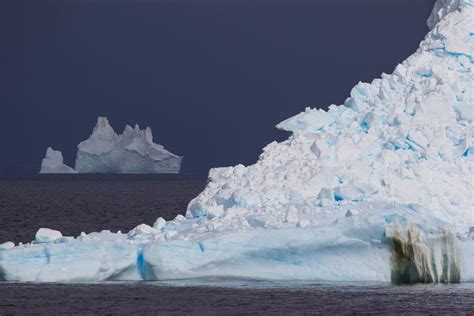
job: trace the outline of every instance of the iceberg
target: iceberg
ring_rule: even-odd
[[[151,128],[147,127],[145,130],[141,130],[137,124],[134,128],[127,125],[121,136],[117,134],[110,125],[108,119],[104,117],[99,117],[96,125],[92,133],[88,139],[79,144],[74,169],[63,164],[63,157],[61,152],[48,148],[46,156],[43,160],[40,173],[140,173],[144,174],[163,173],[179,173],[183,157],[172,154],[161,145],[154,143]]]
[[[168,222],[160,218],[151,226],[142,223],[126,234],[105,231],[69,237],[52,230],[40,230],[32,244],[16,245],[12,242],[0,243],[0,279],[8,281],[67,282],[92,282],[116,280],[165,280],[204,277],[234,277],[283,280],[343,281],[347,282],[442,283],[474,282],[474,155],[472,114],[474,103],[472,66],[473,62],[474,0],[437,0],[428,22],[430,30],[416,52],[396,67],[392,74],[384,74],[370,83],[358,83],[342,106],[331,105],[328,111],[308,108],[303,112],[278,124],[278,128],[291,132],[288,140],[267,145],[255,165],[211,169],[206,189],[190,202],[186,214]],[[93,141],[81,146],[87,155],[101,155],[115,146],[118,136],[102,122]]]
[[[46,174],[47,173],[57,174],[64,173],[77,173],[74,169],[64,164],[62,152],[61,151],[57,151],[49,147],[46,152],[46,154],[42,161],[40,173]]]
[[[78,145],[78,150],[76,158],[75,169],[80,173],[179,173],[182,159],[182,157],[175,155],[168,151],[161,145],[154,143],[151,129],[148,127],[144,130],[140,130],[138,124],[133,128],[127,125],[121,135],[116,134],[105,117],[99,117],[97,123],[92,133],[89,138]]]

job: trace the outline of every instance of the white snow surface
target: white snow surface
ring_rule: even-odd
[[[116,134],[106,117],[99,117],[97,123],[92,133],[89,138],[78,145],[78,149],[75,168],[80,173],[179,173],[181,164],[182,157],[175,155],[168,151],[161,145],[154,143],[151,129],[148,127],[144,130],[140,130],[138,124],[133,128],[127,125],[121,135]]]
[[[51,173],[55,174],[64,173],[77,173],[74,169],[64,164],[63,156],[61,151],[57,151],[49,147],[46,152],[45,158],[42,160],[40,173]]]
[[[141,224],[126,234],[105,231],[81,235],[77,238],[54,236],[53,241],[14,246],[10,241],[0,245],[0,279],[11,281],[63,282],[121,280],[162,280],[213,276],[305,280],[405,282],[474,282],[474,192],[473,181],[474,157],[472,112],[474,108],[472,64],[474,4],[472,0],[438,0],[428,21],[430,31],[416,52],[395,68],[392,75],[385,74],[371,83],[358,83],[342,106],[331,105],[328,111],[309,109],[281,123],[277,127],[293,133],[289,139],[281,143],[273,142],[266,147],[255,165],[211,169],[207,188],[190,203],[185,217],[180,215],[168,222],[160,218],[152,226]],[[118,136],[102,121],[89,141],[80,145],[90,155],[103,155],[101,142],[114,144]],[[38,236],[51,236],[43,231]]]

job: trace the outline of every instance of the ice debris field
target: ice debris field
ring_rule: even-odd
[[[0,245],[0,279],[8,281],[79,282],[114,280],[163,280],[213,276],[275,279],[341,281],[374,281],[400,283],[425,282],[474,282],[474,245],[473,172],[474,168],[473,125],[474,110],[473,79],[474,0],[437,0],[428,22],[430,30],[416,52],[396,67],[392,74],[385,74],[371,83],[358,83],[342,106],[331,105],[328,111],[309,109],[279,124],[278,128],[292,132],[288,140],[266,146],[257,163],[248,167],[241,166],[211,169],[207,188],[189,204],[186,214],[168,222],[160,218],[151,226],[141,224],[126,234],[104,231],[69,238],[54,230],[40,229],[31,244],[19,245],[9,242]],[[79,170],[88,166],[89,155],[105,148],[98,142],[80,144]]]
[[[154,143],[151,129],[148,127],[144,130],[140,130],[137,124],[134,129],[127,124],[122,134],[117,134],[110,125],[106,117],[99,117],[97,123],[92,133],[88,139],[79,144],[74,169],[64,164],[62,153],[51,148],[47,149],[46,155],[42,162],[40,173],[179,173],[181,165],[182,157],[175,155],[168,151],[161,145]]]

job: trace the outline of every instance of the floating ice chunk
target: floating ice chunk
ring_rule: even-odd
[[[59,231],[46,228],[40,228],[37,232],[35,236],[35,243],[48,243],[53,242],[62,237],[62,233]]]

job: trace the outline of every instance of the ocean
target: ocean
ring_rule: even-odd
[[[203,279],[155,282],[111,282],[103,284],[58,284],[14,283],[0,282],[0,314],[164,314],[390,314],[457,314],[474,315],[474,284],[446,285],[426,285],[396,286],[388,284],[333,284],[317,282],[294,282],[207,278]],[[179,214],[184,214],[188,202],[205,188],[206,177],[177,175],[39,175],[28,177],[0,178],[0,241],[28,242],[32,240],[38,228],[45,227],[60,230],[65,235],[77,236],[83,231],[87,233],[106,229],[126,232],[141,223],[152,224],[160,216],[168,220]]]

